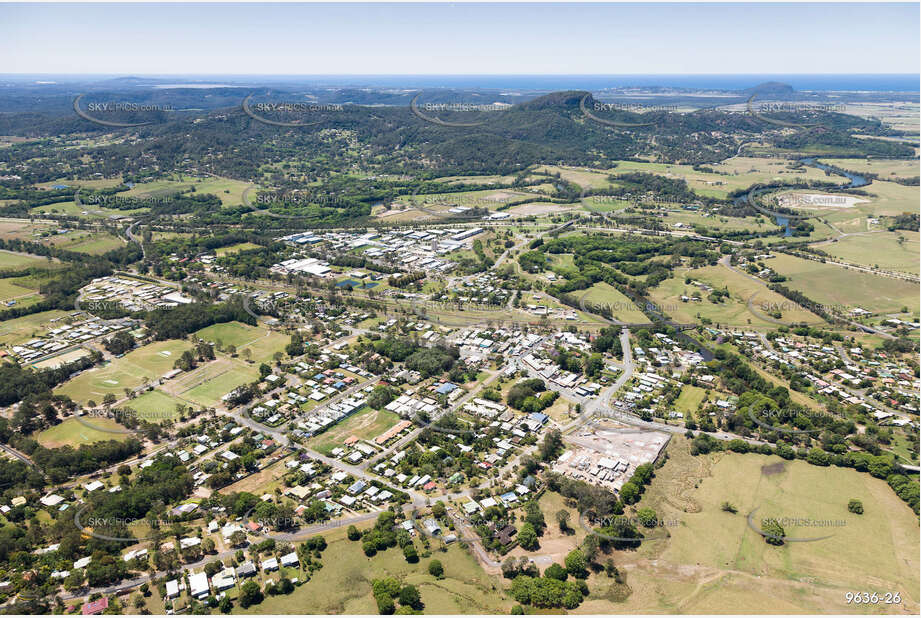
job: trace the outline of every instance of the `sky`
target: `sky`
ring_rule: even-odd
[[[423,74],[700,74],[919,73],[919,4],[464,4],[0,4],[0,72],[68,74],[260,74],[264,75]]]

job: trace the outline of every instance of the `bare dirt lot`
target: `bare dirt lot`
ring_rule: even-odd
[[[567,212],[578,208],[578,205],[565,205],[549,203],[530,203],[510,208],[507,212],[513,216],[530,215],[534,215],[538,216],[546,214]]]

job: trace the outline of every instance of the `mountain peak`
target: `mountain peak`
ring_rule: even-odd
[[[744,90],[743,92],[750,95],[752,94],[765,95],[769,94],[776,95],[786,95],[793,94],[795,91],[793,87],[785,83],[774,81],[769,81]]]

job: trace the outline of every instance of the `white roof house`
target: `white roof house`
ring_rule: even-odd
[[[209,594],[210,590],[207,574],[202,572],[189,575],[188,580],[189,580],[190,594],[196,598],[200,598]]]
[[[277,559],[273,557],[266,560],[262,562],[261,566],[263,571],[266,572],[277,570],[279,567]]]
[[[241,527],[237,525],[232,523],[228,523],[221,529],[221,533],[225,541],[230,539],[233,534],[238,531],[242,531]]]
[[[43,505],[51,507],[55,506],[65,499],[58,495],[52,493],[40,499],[40,501]]]
[[[83,486],[85,490],[90,492],[103,488],[104,484],[98,481],[93,481]]]
[[[235,573],[233,567],[228,567],[215,574],[212,580],[212,584],[216,590],[221,591],[231,588],[235,585]]]
[[[179,594],[179,589],[178,580],[173,580],[167,581],[166,586],[166,594],[167,598],[176,598]]]

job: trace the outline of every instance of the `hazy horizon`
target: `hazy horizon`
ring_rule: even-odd
[[[919,74],[918,3],[785,4],[781,3],[519,4],[420,3],[416,4],[0,4],[0,18],[6,26],[0,49],[7,71],[18,74],[243,75],[391,75],[398,66],[402,75],[467,75],[874,74],[884,67],[887,74]]]

